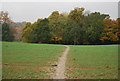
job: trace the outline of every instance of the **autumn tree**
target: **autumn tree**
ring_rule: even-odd
[[[23,27],[11,27],[10,31],[11,30],[12,30],[15,42],[16,41],[21,41],[22,39],[21,38],[21,34]]]
[[[60,43],[62,40],[63,31],[66,24],[67,18],[67,14],[65,13],[59,14],[59,12],[57,11],[53,11],[55,12],[51,12],[53,13],[48,17],[49,23],[50,28],[52,36],[51,41],[53,41],[57,43]]]
[[[120,40],[120,29],[119,31],[120,27],[120,18],[117,18],[117,27],[118,25],[117,32],[118,30],[117,34],[119,38],[119,42]]]
[[[29,22],[28,21],[23,29],[22,34],[21,32],[22,36],[22,41],[25,42],[33,42],[31,40],[31,36],[32,32],[31,23]]]
[[[47,18],[43,19],[39,19],[35,22],[33,24],[29,23],[28,22],[24,28],[23,27],[22,38],[24,42],[41,43],[51,43],[68,44],[72,44],[76,45],[81,44],[99,44],[104,43],[107,41],[119,41],[120,37],[120,32],[118,31],[119,27],[118,25],[120,21],[120,19],[114,20],[109,19],[110,17],[110,16],[106,14],[102,14],[99,12],[94,12],[90,13],[90,11],[85,11],[85,9],[84,8],[80,8],[76,7],[68,13],[60,13],[57,11],[53,11],[51,15]]]
[[[104,28],[105,26],[104,31],[102,34],[101,40],[106,42],[109,41],[107,42],[113,41],[111,42],[119,41],[120,40],[119,37],[120,34],[118,33],[120,33],[119,28],[118,22],[119,24],[118,20],[106,19],[105,18],[103,22],[104,24]]]

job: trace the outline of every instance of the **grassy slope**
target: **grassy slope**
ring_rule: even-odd
[[[52,67],[51,64],[52,64],[56,61],[57,61],[59,56],[61,55],[64,50],[64,46],[58,45],[42,44],[33,44],[25,43],[9,42],[3,42],[3,79],[15,79],[20,78],[25,79],[23,78],[28,79],[32,78],[38,79],[36,78],[43,79],[50,78],[51,76],[51,74],[50,74],[53,70],[50,68]]]
[[[71,47],[70,51],[68,55],[66,71],[68,78],[72,78],[85,79],[108,79],[117,78],[117,73],[118,73],[117,69],[118,65],[118,46],[116,45],[106,45],[90,46],[84,46],[80,45],[82,46],[69,46]]]

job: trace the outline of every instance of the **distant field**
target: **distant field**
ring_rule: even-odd
[[[53,66],[51,66],[54,62],[58,61],[58,57],[61,56],[61,55],[64,50],[64,46],[60,45],[44,44],[33,44],[25,43],[9,42],[3,42],[3,58],[2,56],[3,62],[3,68],[2,72],[3,79],[18,79],[20,78],[25,79],[23,78],[27,79],[31,79],[29,78],[35,79],[39,78],[40,79],[47,79],[51,78],[51,76],[53,72],[54,71],[50,68]]]
[[[118,71],[118,45],[95,45],[97,46],[89,45],[84,45],[78,46],[78,45],[76,46],[70,46],[70,51],[67,58],[66,69],[66,71],[67,75],[66,73],[67,78],[78,79],[113,79],[118,78],[118,73],[117,75]]]

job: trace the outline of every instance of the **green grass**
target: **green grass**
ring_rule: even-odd
[[[55,71],[51,68],[54,67],[50,65],[54,64],[57,60],[58,62],[58,57],[61,56],[61,55],[64,50],[64,46],[60,45],[46,44],[34,44],[26,43],[10,42],[4,42],[2,43],[3,45],[3,54],[2,58],[3,63],[2,78],[5,79],[21,79],[19,78],[24,79],[50,79],[51,77],[51,73],[52,73]]]
[[[78,79],[113,79],[118,78],[118,45],[79,45],[81,46],[75,45],[77,46],[70,46],[70,50],[67,58],[66,69],[66,74],[67,78]]]
[[[2,58],[3,63],[2,76],[3,79],[21,79],[48,79],[52,78],[52,74],[55,72],[52,65],[53,64],[58,61],[58,57],[61,56],[61,55],[64,50],[65,46],[63,45],[45,44],[33,44],[27,43],[9,42],[3,42],[3,54]],[[66,74],[67,78],[72,79],[113,79],[118,78],[118,45],[76,45],[74,46],[72,45],[71,44],[69,53],[67,57],[66,68]]]

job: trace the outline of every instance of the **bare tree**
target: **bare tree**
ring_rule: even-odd
[[[6,12],[2,11],[0,13],[0,24],[5,23],[11,23],[12,21],[9,16],[9,14],[6,10]]]

